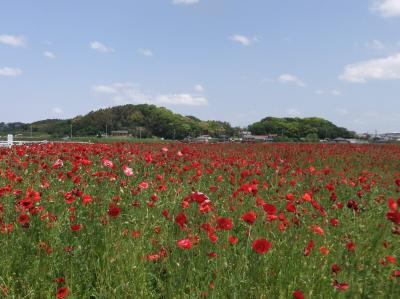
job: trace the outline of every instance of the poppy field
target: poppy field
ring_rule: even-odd
[[[400,147],[396,145],[260,144],[149,144],[114,143],[110,144],[51,144],[0,148],[0,298],[330,298],[400,298]]]

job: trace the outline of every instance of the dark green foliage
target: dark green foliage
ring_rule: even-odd
[[[3,133],[7,133],[11,134],[20,131],[27,130],[27,128],[28,128],[26,124],[19,122],[12,123],[8,123],[0,122],[0,133],[5,134]]]
[[[138,105],[126,105],[93,111],[84,116],[80,116],[67,120],[50,119],[27,124],[18,123],[8,124],[0,123],[0,132],[9,133],[25,133],[30,132],[31,128],[33,133],[43,133],[48,134],[54,137],[60,137],[69,136],[72,128],[73,136],[96,136],[106,132],[121,130],[127,130],[131,136],[146,138],[154,136],[161,137],[168,139],[183,139],[188,136],[197,136],[203,134],[208,134],[214,137],[219,137],[220,135],[233,136],[235,131],[228,122],[216,121],[203,121],[191,116],[187,117],[174,113],[166,108],[145,104]]]
[[[72,132],[73,136],[100,136],[108,131],[127,130],[131,136],[145,138],[154,136],[169,139],[181,140],[188,136],[196,137],[203,134],[209,135],[215,138],[225,139],[230,137],[239,135],[240,128],[234,128],[227,122],[213,120],[203,121],[193,116],[184,116],[174,113],[166,108],[145,104],[126,105],[92,111],[86,115],[64,120],[56,119],[47,119],[30,124],[18,123],[0,123],[0,135],[9,133],[16,134],[21,133],[26,135],[32,132],[33,135],[49,135],[57,138],[69,136]],[[276,134],[294,141],[305,138],[314,140],[326,138],[350,138],[355,135],[346,129],[339,127],[328,121],[320,118],[281,118],[267,117],[249,126],[249,130],[255,135],[270,134]]]
[[[296,139],[310,137],[322,139],[327,138],[333,139],[338,137],[349,138],[353,138],[354,133],[344,128],[338,127],[332,123],[324,119],[315,117],[309,118],[283,118],[267,117],[249,126],[249,130],[254,134],[260,135],[265,134],[276,134]]]
[[[70,134],[71,122],[70,120],[48,119],[32,123],[32,132],[35,133],[44,133],[48,134],[52,136],[62,137]],[[28,129],[30,130],[30,125],[27,125]]]

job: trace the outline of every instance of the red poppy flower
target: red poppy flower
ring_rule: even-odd
[[[390,255],[386,257],[386,259],[389,263],[396,264],[397,263],[397,259],[394,257]]]
[[[295,213],[297,212],[297,210],[294,204],[290,202],[287,202],[286,207],[286,209],[288,212]]]
[[[217,235],[213,233],[209,233],[208,236],[209,240],[213,243],[214,243],[218,241],[218,237]]]
[[[71,225],[71,230],[75,232],[80,230],[81,229],[81,225],[79,224],[73,224],[75,225]]]
[[[338,273],[341,269],[340,268],[337,264],[333,264],[331,268],[331,269],[334,274]]]
[[[294,201],[295,200],[295,196],[291,193],[289,193],[286,195],[286,199],[290,201]]]
[[[233,226],[233,223],[231,219],[229,218],[220,217],[218,218],[217,219],[217,229],[222,230],[231,230]]]
[[[334,280],[333,285],[333,287],[339,290],[347,290],[349,287],[350,286],[346,283],[340,283],[336,280]]]
[[[187,218],[185,214],[181,213],[180,213],[176,216],[175,221],[182,229],[186,224],[187,222]]]
[[[192,243],[190,239],[186,238],[187,239],[182,239],[177,241],[178,248],[179,247],[183,249],[191,249],[192,247]]]
[[[55,169],[63,167],[63,161],[61,159],[57,159],[52,166],[53,169]]]
[[[400,224],[400,212],[396,211],[391,211],[386,214],[387,219],[391,221],[396,224]]]
[[[114,165],[113,162],[107,159],[102,159],[102,161],[103,165],[107,167],[112,169],[113,167],[114,169]]]
[[[263,208],[265,212],[269,215],[276,215],[277,211],[277,209],[274,205],[268,204],[264,204]]]
[[[167,219],[170,219],[169,215],[169,211],[165,209],[165,210],[162,211],[162,215]]]
[[[390,246],[390,242],[386,240],[384,240],[383,245],[385,248],[389,248]]]
[[[193,199],[198,203],[200,204],[206,201],[210,201],[209,200],[208,196],[201,192],[193,192],[192,195]]]
[[[120,214],[121,210],[119,207],[115,206],[110,206],[112,207],[109,207],[108,211],[108,215],[113,218],[115,218]]]
[[[253,241],[252,246],[253,250],[257,252],[258,253],[263,254],[267,252],[272,246],[272,244],[265,239],[258,239]]]
[[[134,175],[133,170],[133,169],[125,165],[123,167],[123,171],[125,175],[129,177],[129,176],[133,176]]]
[[[397,203],[393,198],[389,198],[388,202],[388,206],[391,211],[397,211],[398,207]]]
[[[242,215],[242,220],[252,225],[255,221],[257,217],[257,214],[253,211],[252,210],[247,212]]]
[[[87,205],[88,203],[92,201],[92,197],[89,195],[83,195],[82,200],[83,205]]]
[[[146,259],[150,261],[155,261],[159,259],[160,257],[160,255],[158,254],[150,254],[146,256]]]
[[[24,224],[29,222],[30,218],[27,214],[20,214],[18,218],[18,220],[20,224]]]
[[[330,251],[329,250],[327,247],[323,246],[322,245],[319,249],[320,252],[325,255],[328,255]]]
[[[73,247],[69,246],[65,246],[64,249],[65,252],[69,253],[73,251]]]
[[[139,184],[139,188],[143,189],[147,189],[149,186],[150,185],[146,182],[142,182]]]
[[[309,256],[311,251],[314,247],[314,241],[312,240],[311,239],[308,243],[308,244],[304,250],[304,252],[305,256]]]
[[[82,165],[87,166],[91,165],[92,163],[93,162],[87,159],[84,159],[81,161]]]
[[[137,238],[141,236],[141,232],[136,230],[137,231],[132,231],[131,235],[133,235],[131,236]]]
[[[238,240],[238,238],[234,236],[229,236],[228,239],[230,243],[230,244],[234,245],[237,244]]]
[[[25,199],[24,199],[20,201],[19,200],[19,204],[23,209],[27,210],[31,208],[32,206],[33,208],[33,201],[27,198]]]
[[[68,296],[69,291],[67,287],[61,287],[57,289],[57,292],[56,297],[59,299],[60,299],[64,298]]]
[[[339,224],[339,220],[335,218],[333,218],[330,220],[330,224],[333,226],[337,226]]]
[[[305,193],[302,198],[304,201],[311,201],[312,199],[312,197],[310,193]]]
[[[211,202],[207,201],[205,201],[201,203],[199,207],[199,211],[203,214],[205,214],[211,211]]]
[[[304,299],[304,295],[302,291],[300,290],[295,290],[292,294],[293,298],[298,299]]]
[[[346,244],[346,249],[347,247],[348,251],[355,251],[355,244],[351,241]]]
[[[312,225],[310,228],[313,232],[320,235],[324,235],[324,231],[320,226],[316,225]]]

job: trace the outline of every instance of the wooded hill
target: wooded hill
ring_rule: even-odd
[[[258,135],[267,134],[276,134],[294,139],[298,138],[317,139],[326,139],[324,138],[333,139],[338,137],[349,138],[354,137],[354,132],[350,132],[345,128],[339,127],[324,119],[315,117],[307,118],[283,118],[267,117],[259,121],[254,123],[249,126],[249,130],[254,134]]]
[[[183,116],[165,108],[146,104],[124,105],[93,111],[83,116],[78,116],[72,119],[50,119],[34,122],[30,124],[19,123],[0,123],[0,134],[14,133],[28,134],[32,131],[34,135],[45,134],[58,138],[70,135],[72,126],[73,136],[94,136],[121,130],[128,131],[130,135],[136,136],[149,137],[153,136],[179,140],[189,136],[195,137],[203,134],[207,134],[213,137],[226,137],[239,136],[241,129],[237,127],[233,127],[227,122],[213,120],[203,121],[193,116]],[[266,117],[260,121],[252,124],[248,128],[254,134],[278,134],[294,139],[307,137],[321,138],[352,137],[353,133],[344,128],[338,127],[326,120],[319,118],[282,118]]]
[[[12,123],[8,124],[0,123],[0,133],[29,133],[32,127],[33,134],[43,133],[51,135],[53,137],[62,137],[70,135],[72,126],[73,136],[94,136],[121,130],[128,131],[130,135],[146,137],[156,136],[168,139],[182,139],[188,136],[197,136],[203,134],[208,134],[214,137],[222,135],[231,136],[235,135],[235,130],[229,123],[220,121],[204,121],[192,116],[184,116],[174,113],[166,108],[145,104],[138,105],[126,105],[93,111],[83,116],[78,116],[72,119],[61,120],[57,119],[50,119],[34,122],[32,124]],[[236,132],[240,129],[236,127]]]

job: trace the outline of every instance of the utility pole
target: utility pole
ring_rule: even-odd
[[[173,134],[173,140],[175,140],[176,133],[176,129],[174,127]]]
[[[106,122],[106,139],[108,136],[108,126]]]
[[[70,137],[72,140],[72,123],[71,121],[70,128]]]
[[[136,131],[140,132],[139,133],[139,139],[143,138],[142,137],[142,133],[141,135],[143,128],[143,127],[138,126],[140,127],[136,127]],[[137,134],[136,132],[136,136],[137,138]]]
[[[32,139],[33,136],[33,132],[32,125],[31,123],[30,130],[31,128],[30,133]]]

